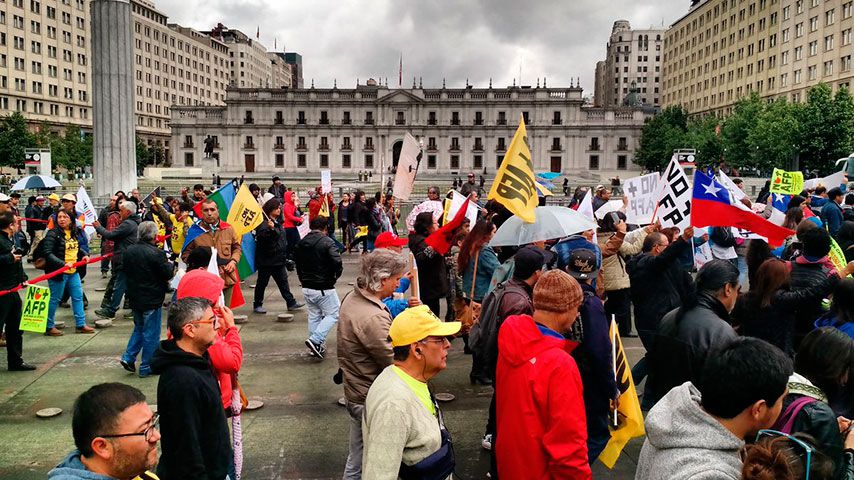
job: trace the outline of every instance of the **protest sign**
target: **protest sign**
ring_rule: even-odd
[[[404,137],[395,173],[395,177],[393,187],[393,193],[394,197],[404,200],[409,200],[413,187],[422,154],[420,146],[416,140],[411,134],[407,132]]]
[[[628,198],[628,203],[626,207],[626,222],[630,224],[643,225],[651,223],[660,191],[659,183],[660,179],[660,175],[656,172],[645,175],[631,178],[625,180],[623,189],[624,193]]]
[[[468,197],[464,196],[456,191],[453,191],[453,196],[449,201],[449,205],[446,212],[443,223],[444,224],[448,223],[449,220],[454,218],[459,210],[465,203]],[[476,223],[479,210],[477,205],[469,202],[465,216],[465,217],[469,219],[470,225],[475,225]]]
[[[692,193],[691,186],[685,173],[674,155],[663,174],[660,181],[662,195],[658,202],[655,215],[659,220],[662,227],[677,227],[684,231],[691,224],[690,220]]]
[[[712,253],[710,244],[707,242],[694,249],[694,266],[698,271],[704,265],[714,259],[714,257]]]
[[[244,182],[240,187],[229,209],[226,222],[231,225],[234,230],[237,237],[239,238],[255,229],[263,220],[263,213],[257,201],[253,196]]]
[[[594,212],[596,219],[601,220],[609,213],[619,211],[623,208],[623,200],[609,200],[598,209]]]
[[[847,262],[843,251],[836,241],[835,239],[831,238],[831,248],[828,257],[831,261],[836,269],[841,272],[846,266]]]
[[[46,330],[48,313],[50,301],[50,289],[47,287],[41,287],[34,285],[29,285],[25,296],[19,330],[37,333],[44,333]]]
[[[90,237],[96,233],[95,229],[92,225],[97,219],[97,212],[86,190],[83,186],[80,186],[77,193],[77,202],[75,206],[76,211],[84,216],[84,230],[87,236]]]
[[[298,232],[301,239],[307,235],[310,231],[309,220],[308,214],[304,214],[302,217],[302,222],[297,227]],[[367,230],[367,227],[364,228]]]
[[[804,183],[803,173],[799,171],[793,172],[789,172],[776,168],[774,168],[771,180],[770,191],[772,193],[777,193],[797,195],[803,191]]]
[[[809,190],[813,189],[820,185],[825,187],[829,190],[830,189],[839,187],[847,182],[847,178],[844,170],[822,178],[805,180],[803,186],[804,189]]]
[[[332,192],[331,170],[327,169],[323,169],[325,170],[321,170],[321,183],[322,193],[325,194]]]
[[[520,123],[497,173],[487,198],[491,200],[495,200],[506,207],[509,211],[523,219],[527,223],[533,223],[536,217],[535,210],[539,203],[530,150],[527,137],[524,119],[520,117]]]
[[[722,170],[718,172],[718,178],[720,182],[729,192],[733,196],[736,201],[740,201],[744,198],[746,198],[746,195],[743,190],[736,185]]]

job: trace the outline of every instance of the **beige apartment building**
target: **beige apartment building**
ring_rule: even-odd
[[[635,94],[628,99],[636,105],[659,106],[661,99],[661,59],[665,28],[633,29],[627,20],[618,20],[614,22],[606,50],[606,57],[603,62],[597,63],[596,68],[594,95],[594,104],[598,106],[619,106],[624,104],[631,92]]]
[[[275,63],[262,46],[235,30],[233,36],[218,37],[173,23],[148,0],[131,0],[134,25],[134,85],[137,134],[150,145],[163,148],[163,159],[170,158],[170,109],[173,105],[186,106],[224,105],[226,87],[237,84],[243,79],[256,85],[290,84],[291,66],[279,55]],[[70,124],[79,126],[88,131],[92,129],[90,0],[0,0],[0,116],[20,111],[33,126],[46,122],[58,131]],[[240,34],[240,40],[226,42]]]
[[[695,3],[688,13],[672,24],[665,34],[663,66],[663,106],[682,105],[692,114],[729,113],[737,100],[755,91],[765,98],[783,97],[793,101],[803,101],[808,89],[821,82],[828,84],[835,90],[842,86],[849,87],[854,74],[852,69],[854,9],[852,0],[702,0]]]

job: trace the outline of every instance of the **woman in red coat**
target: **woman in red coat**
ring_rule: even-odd
[[[582,287],[571,277],[560,269],[543,273],[533,290],[534,315],[508,316],[498,333],[499,354],[496,378],[496,419],[497,431],[493,441],[499,477],[510,479],[592,479],[587,452],[587,431],[581,379],[575,362],[569,353],[577,344],[564,339],[562,333],[568,332],[578,316],[578,311],[583,299]]]

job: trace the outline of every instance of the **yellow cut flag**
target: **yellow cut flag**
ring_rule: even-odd
[[[603,451],[598,458],[607,468],[613,468],[621,452],[630,439],[645,436],[644,421],[635,385],[632,378],[629,366],[616,324],[612,317],[610,328],[610,334],[612,341],[613,362],[617,386],[620,392],[617,414],[617,427],[614,427],[613,414],[610,422],[611,438]]]
[[[776,168],[774,168],[771,181],[770,192],[772,193],[798,195],[803,191],[804,183],[803,173],[799,171],[789,172]]]
[[[487,197],[488,200],[495,200],[505,206],[509,211],[523,219],[527,223],[535,223],[535,209],[538,205],[537,189],[523,116],[518,128],[511,142]]]
[[[263,221],[263,213],[257,201],[253,196],[245,183],[240,187],[230,208],[226,221],[232,226],[238,238],[255,229]]]
[[[321,201],[321,207],[318,214],[319,216],[323,216],[327,218],[331,217],[330,216],[330,213],[328,204],[328,200],[326,196],[322,196]]]

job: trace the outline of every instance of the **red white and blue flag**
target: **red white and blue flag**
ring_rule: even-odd
[[[694,177],[691,211],[691,224],[695,227],[736,227],[753,232],[767,238],[770,246],[780,246],[787,237],[795,234],[795,232],[772,223],[757,215],[751,210],[739,202],[734,200],[726,188],[712,177],[697,170]]]

